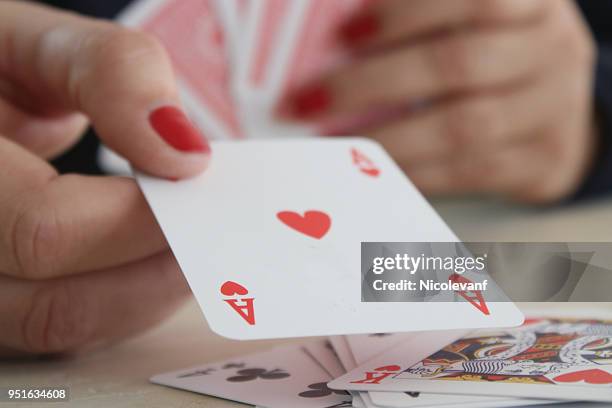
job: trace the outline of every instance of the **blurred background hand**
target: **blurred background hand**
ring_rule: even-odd
[[[128,31],[112,24],[21,2],[1,1],[0,6],[0,334],[0,357],[30,354],[65,352],[113,341],[144,330],[172,312],[189,296],[189,289],[146,202],[133,180],[119,177],[89,177],[78,175],[60,175],[45,161],[60,154],[77,141],[89,120],[105,143],[145,172],[172,179],[193,176],[205,168],[211,155],[208,145],[180,110],[171,66],[161,46],[147,35]]]
[[[381,0],[352,18],[338,32],[344,44],[356,54],[352,62],[292,93],[280,104],[284,118],[323,124],[333,122],[335,118],[364,115],[369,112],[383,110],[401,112],[364,127],[343,129],[344,133],[367,135],[381,142],[423,193],[437,195],[480,193],[501,195],[527,203],[546,203],[561,200],[575,191],[589,170],[594,154],[597,128],[592,104],[595,51],[593,40],[574,2],[566,0],[453,0]]]

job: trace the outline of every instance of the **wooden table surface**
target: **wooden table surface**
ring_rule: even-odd
[[[228,340],[211,333],[195,303],[191,302],[165,323],[150,332],[110,348],[60,360],[0,363],[0,387],[15,386],[68,386],[71,390],[71,403],[45,403],[44,407],[69,406],[104,407],[183,407],[221,407],[244,406],[232,402],[150,384],[147,379],[154,374],[204,363],[267,348],[274,344],[287,343],[287,340],[242,342]],[[493,202],[459,201],[433,203],[454,230],[465,241],[612,241],[612,200],[576,206],[544,209],[521,208]],[[569,314],[586,314],[590,316],[612,318],[612,304],[530,304],[520,306],[540,313]],[[3,406],[42,406],[37,404],[0,403]]]

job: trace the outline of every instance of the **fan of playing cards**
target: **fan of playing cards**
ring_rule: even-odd
[[[530,406],[572,401],[608,401],[600,404],[581,402],[571,407],[608,407],[612,401],[612,322],[557,319],[533,319],[526,322],[522,327],[505,330],[467,332],[463,331],[407,334],[376,334],[332,337],[297,345],[281,347],[257,354],[233,358],[229,360],[154,376],[152,382],[265,407],[319,408],[344,407],[507,407]]]
[[[345,48],[339,44],[336,33],[340,24],[371,0],[291,0],[141,0],[136,2],[118,18],[125,25],[143,30],[155,35],[165,47],[174,64],[183,98],[190,115],[210,140],[225,139],[266,138],[272,135],[312,135],[311,129],[285,125],[274,119],[274,113],[281,98],[289,92],[316,78],[323,72],[350,58]],[[326,129],[347,128],[352,124],[366,122],[386,112],[369,112],[368,117],[339,119],[325,125]]]

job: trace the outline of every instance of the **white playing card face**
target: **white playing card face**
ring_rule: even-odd
[[[139,0],[130,5],[117,19],[121,24],[148,32],[156,37],[165,48],[173,64],[182,98],[190,117],[194,120],[208,139],[238,139],[244,136],[239,114],[232,95],[230,66],[232,38],[225,38],[224,23],[231,24],[228,20],[220,19],[227,14],[218,13],[220,0]]]
[[[345,371],[346,372],[354,369],[357,365],[352,354],[347,342],[346,338],[347,336],[330,336],[329,340]]]
[[[379,354],[395,346],[404,341],[423,335],[423,333],[372,333],[368,334],[345,336],[349,348],[354,358],[355,363],[359,366]]]
[[[350,407],[350,397],[348,393],[331,391],[325,384],[331,377],[313,360],[305,353],[301,346],[288,346],[277,348],[261,353],[233,358],[225,361],[157,375],[150,380],[155,383],[245,403],[267,407],[323,408],[336,407]]]
[[[138,181],[212,329],[221,335],[237,339],[253,339],[428,330],[473,327],[494,327],[519,325],[524,317],[511,302],[490,302],[488,316],[465,301],[449,302],[389,303],[360,302],[360,254],[362,241],[458,241],[455,236],[380,146],[372,141],[356,138],[309,140],[218,142],[212,144],[213,156],[210,166],[202,175],[190,180],[174,182],[137,174]],[[369,159],[366,164],[354,161],[355,150]]]
[[[324,370],[333,378],[337,378],[347,372],[346,371],[343,366],[333,348],[331,341],[327,339],[324,339],[304,344],[303,347],[308,354],[321,365]]]
[[[458,340],[416,364],[406,356],[409,352],[398,347],[356,369],[329,385],[346,389],[393,391],[408,390],[457,394],[516,396],[535,398],[553,398],[562,400],[612,401],[612,322],[598,321],[580,321],[565,319],[539,319],[528,321],[523,327],[505,330],[477,332]]]

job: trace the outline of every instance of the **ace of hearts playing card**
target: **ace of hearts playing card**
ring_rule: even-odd
[[[360,302],[361,241],[431,241],[454,242],[459,240],[380,146],[366,139],[353,138],[333,139],[313,139],[261,140],[212,143],[213,158],[207,171],[193,179],[175,182],[137,174],[137,179],[212,329],[221,335],[237,339],[253,339],[325,335],[509,326],[520,324],[524,318],[512,302],[489,302],[485,314],[468,301],[407,303]]]

